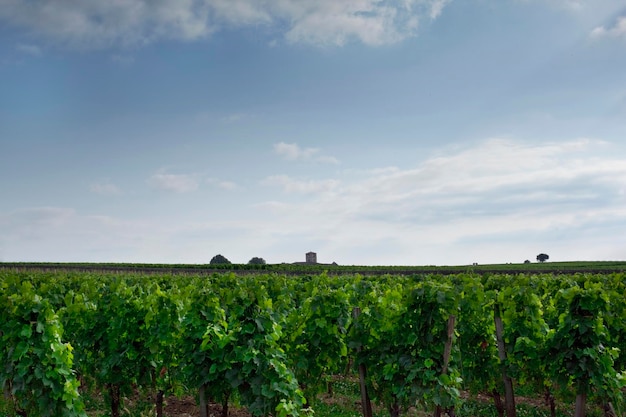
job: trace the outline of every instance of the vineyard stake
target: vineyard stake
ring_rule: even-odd
[[[373,417],[373,414],[371,406],[371,402],[367,391],[366,380],[366,368],[364,363],[360,363],[358,368],[359,372],[360,387],[362,407],[363,411],[363,417]],[[359,317],[360,313],[360,308],[356,306],[353,310],[353,316],[355,320]],[[361,351],[362,347],[357,347],[357,352]]]
[[[515,403],[512,380],[507,374],[506,363],[507,357],[504,342],[503,334],[504,332],[502,319],[500,313],[500,306],[496,303],[494,307],[494,320],[496,331],[496,337],[498,348],[499,357],[501,365],[503,381],[505,390],[505,404],[507,417],[516,417],[516,412]]]

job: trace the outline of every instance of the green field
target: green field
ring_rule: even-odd
[[[212,272],[207,266],[87,264],[4,264],[0,268],[0,353],[1,357],[0,380],[5,393],[0,401],[0,416],[34,415],[67,416],[212,415],[227,409],[231,415],[274,416],[356,416],[362,414],[361,382],[372,404],[373,416],[422,416],[448,412],[460,416],[494,416],[516,410],[519,416],[602,415],[605,407],[623,414],[626,373],[626,283],[623,263],[571,263],[474,266],[450,267],[331,267],[319,265],[267,265],[263,270],[230,264],[231,271]]]
[[[371,266],[316,264],[311,265],[282,263],[261,265],[238,264],[168,264],[126,263],[65,263],[43,262],[0,262],[0,268],[40,269],[45,270],[76,270],[159,272],[163,273],[174,272],[206,273],[232,271],[240,273],[250,272],[255,273],[259,272],[292,274],[296,275],[325,272],[332,275],[359,273],[365,275],[381,275],[388,274],[399,275],[422,274],[453,274],[467,272],[473,272],[479,274],[496,272],[503,273],[554,273],[569,274],[581,272],[589,273],[616,272],[626,271],[626,261],[573,261],[569,262],[543,262],[472,265],[437,266],[433,265],[415,266]]]

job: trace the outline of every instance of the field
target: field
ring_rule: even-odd
[[[244,416],[347,416],[370,415],[545,416],[621,415],[624,411],[626,300],[625,263],[570,263],[445,267],[349,267],[274,265],[260,267],[230,266],[231,271],[217,270],[212,266],[84,264],[0,264],[0,353],[1,357],[0,380],[5,393],[0,400],[0,416],[202,416],[226,414]]]
[[[439,266],[362,266],[356,265],[302,264],[292,264],[288,263],[256,265],[252,264],[187,264],[95,263],[9,262],[0,263],[0,268],[27,269],[31,270],[54,271],[62,270],[71,271],[133,272],[150,273],[188,273],[192,274],[222,272],[234,272],[238,274],[255,273],[275,273],[291,275],[298,275],[324,272],[329,275],[353,274],[357,273],[368,276],[374,275],[451,274],[470,272],[478,274],[492,273],[496,272],[500,273],[515,274],[521,273],[530,274],[550,273],[555,274],[600,273],[622,272],[626,271],[626,261],[575,261],[577,262],[511,263],[506,264]]]

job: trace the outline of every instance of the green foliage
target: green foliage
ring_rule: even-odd
[[[541,253],[536,256],[537,261],[538,261],[542,263],[549,259],[549,255],[543,253]]]
[[[156,282],[151,282],[147,286],[141,307],[141,315],[144,319],[140,323],[141,340],[146,348],[141,350],[144,355],[143,362],[146,370],[143,382],[153,389],[164,393],[175,392],[177,385],[175,378],[179,359],[179,346],[182,328],[182,316],[185,302],[179,288],[175,285],[163,286]]]
[[[230,265],[231,263],[227,258],[220,254],[218,254],[213,257],[210,262],[210,265]]]
[[[274,413],[279,416],[297,415],[305,402],[292,369],[287,366],[287,357],[280,343],[283,336],[281,323],[285,321],[279,309],[275,309],[272,301],[261,282],[243,279],[239,284],[229,276],[213,278],[220,283],[212,288],[205,288],[196,280],[188,297],[191,302],[187,304],[183,322],[184,327],[182,365],[187,381],[195,387],[205,386],[207,395],[214,400],[224,401],[232,396],[245,405],[254,416],[262,416]]]
[[[288,362],[285,352],[280,343],[283,336],[282,325],[285,320],[280,311],[273,308],[273,303],[262,285],[241,286],[228,292],[233,302],[228,304],[227,320],[230,337],[225,348],[231,352],[230,368],[226,375],[226,380],[232,387],[237,389],[238,396],[251,413],[256,416],[263,416],[275,412],[279,416],[297,415],[304,404],[304,399],[292,370],[287,366]],[[208,338],[207,346],[213,346],[216,342]]]
[[[521,383],[535,383],[539,389],[549,385],[549,379],[546,369],[549,359],[546,343],[550,330],[543,317],[543,305],[541,297],[535,292],[537,278],[522,275],[514,277],[514,281],[495,293],[496,302],[501,311],[501,315],[504,327],[504,338],[507,354],[507,374]]]
[[[182,333],[180,343],[180,364],[183,377],[188,386],[198,389],[205,384],[208,389],[207,394],[215,400],[220,401],[228,398],[232,390],[230,386],[224,383],[226,379],[226,372],[230,370],[229,353],[226,349],[234,337],[228,331],[225,312],[220,306],[219,300],[215,294],[205,287],[198,280],[194,280],[190,286],[185,290],[186,300],[182,322]]]
[[[577,394],[588,394],[593,390],[603,397],[618,403],[623,401],[621,390],[625,385],[624,375],[614,368],[614,363],[619,354],[619,349],[610,346],[611,340],[605,321],[609,308],[610,301],[601,284],[586,281],[583,287],[577,286],[560,290],[557,295],[556,303],[563,307],[558,326],[550,341],[551,369],[558,382],[563,385],[573,384]]]
[[[375,398],[382,402],[390,409],[395,407],[406,408],[418,402],[425,405],[448,407],[457,404],[459,398],[460,374],[453,361],[444,369],[444,351],[447,338],[447,324],[449,317],[458,314],[458,300],[452,284],[430,280],[424,280],[414,285],[404,286],[400,283],[375,286],[368,293],[364,294],[365,304],[353,327],[350,345],[357,350],[356,363],[366,365]]]
[[[75,373],[100,393],[115,385],[123,393],[132,389],[176,393],[180,386],[198,388],[205,385],[207,397],[215,401],[229,401],[245,405],[255,415],[300,415],[305,404],[303,393],[315,404],[315,396],[325,388],[329,375],[344,371],[348,357],[367,366],[370,395],[386,406],[410,407],[414,404],[456,406],[462,416],[458,390],[462,387],[474,392],[491,392],[502,383],[494,333],[493,312],[497,304],[503,320],[507,352],[506,371],[515,378],[517,388],[531,394],[549,388],[560,394],[560,401],[570,401],[576,393],[585,392],[593,403],[613,402],[619,410],[622,406],[626,356],[623,352],[626,335],[626,281],[623,273],[597,274],[541,275],[492,273],[484,276],[469,272],[452,275],[332,275],[314,272],[293,276],[275,273],[237,275],[233,272],[208,275],[24,271],[0,268],[0,380],[12,392],[10,404],[3,404],[3,411],[16,407],[29,415],[84,415]],[[445,370],[443,361],[447,320],[452,315],[457,318],[452,354]],[[360,317],[352,317],[352,307],[360,307]]]
[[[253,257],[248,261],[248,265],[266,265],[266,261],[262,258],[258,257]]]
[[[331,280],[325,274],[314,277],[303,285],[303,289],[307,295],[298,307],[292,309],[287,317],[286,332],[289,336],[286,348],[291,365],[301,386],[305,388],[306,397],[310,399],[326,388],[326,376],[341,372],[348,355],[346,334],[351,322],[352,311],[348,294],[343,288],[333,288]]]
[[[136,385],[143,386],[150,385],[154,377],[154,370],[159,360],[156,353],[150,350],[159,348],[149,345],[146,318],[159,312],[151,310],[152,304],[147,292],[147,286],[132,279],[118,276],[102,276],[96,281],[90,280],[83,282],[80,292],[67,294],[63,318],[68,330],[68,335],[75,345],[80,354],[77,358],[83,373],[92,376],[99,389],[110,394],[107,399],[114,415],[118,409],[115,396],[131,393],[132,387]]]
[[[71,345],[62,341],[63,329],[58,316],[48,301],[36,293],[31,282],[25,281],[20,284],[4,277],[0,284],[0,363],[4,364],[0,370],[0,385],[10,393],[15,410],[30,415],[57,417],[74,416],[85,416],[84,407],[78,392],[79,383],[76,378],[73,368],[73,349]]]
[[[500,368],[495,337],[495,329],[493,317],[494,299],[493,294],[486,291],[483,284],[477,275],[465,275],[460,277],[455,284],[460,304],[459,319],[457,325],[459,350],[461,355],[461,365],[463,384],[464,388],[474,393],[483,392],[492,392],[501,382]]]

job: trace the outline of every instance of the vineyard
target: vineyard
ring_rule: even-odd
[[[626,280],[623,272],[581,273],[475,273],[471,271],[440,274],[328,274],[321,272],[290,274],[267,271],[251,273],[217,272],[206,274],[160,272],[51,270],[5,267],[0,269],[0,416],[93,416],[86,394],[99,393],[105,403],[101,415],[116,417],[130,413],[126,403],[133,393],[142,392],[154,402],[154,413],[161,417],[167,400],[190,394],[195,398],[200,416],[209,416],[209,404],[219,404],[224,417],[232,406],[241,407],[253,416],[294,416],[315,414],[320,394],[330,392],[338,376],[351,376],[361,387],[354,410],[371,417],[373,407],[395,417],[417,408],[436,416],[461,415],[466,398],[479,395],[490,399],[493,415],[514,417],[518,393],[543,399],[548,415],[623,415],[625,410],[626,362]]]

